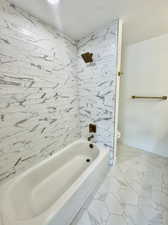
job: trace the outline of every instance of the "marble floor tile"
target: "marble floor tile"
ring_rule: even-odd
[[[144,151],[125,146],[119,145],[118,152],[117,163],[115,167],[111,168],[105,179],[100,187],[90,200],[88,204],[84,206],[84,207],[78,216],[78,219],[73,222],[72,225],[168,225],[168,158],[164,158]]]

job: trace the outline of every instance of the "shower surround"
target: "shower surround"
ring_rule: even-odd
[[[115,20],[112,24],[97,32],[93,32],[86,37],[82,39],[78,42],[78,79],[80,102],[80,119],[81,135],[87,138],[88,134],[88,123],[95,123],[97,126],[97,131],[95,139],[96,142],[101,143],[106,146],[110,149],[114,149],[113,144],[114,146],[115,105],[116,93],[116,89],[117,59],[118,33],[119,20]],[[81,57],[80,58],[81,54],[87,51],[93,53],[93,63],[89,64],[85,64]]]
[[[75,67],[76,59],[76,43],[66,36],[54,31],[48,26],[43,25],[36,19],[30,16],[21,10],[16,9],[5,0],[1,0],[0,3],[0,120],[0,180],[4,179],[20,170],[22,172],[25,167],[27,168],[50,155],[64,146],[80,138],[78,104],[77,87]]]
[[[46,25],[42,24],[39,20],[29,15],[16,7],[5,0],[0,0],[0,97],[0,182],[3,182],[44,159],[81,137],[86,137],[89,122],[93,122],[97,124],[97,135],[95,141],[104,144],[113,150],[114,128],[116,72],[118,26],[118,20],[116,20],[109,26],[100,31],[91,34],[79,41],[75,41],[63,34]],[[80,53],[90,50],[94,55],[94,63],[89,65],[84,64],[81,60]]]

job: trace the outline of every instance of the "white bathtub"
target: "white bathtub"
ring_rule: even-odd
[[[69,225],[82,206],[85,201],[95,188],[104,176],[108,169],[108,151],[95,145],[93,149],[89,147],[88,141],[80,140],[73,143],[59,152],[35,166],[13,180],[5,184],[0,190],[0,225]],[[85,161],[89,158],[90,162]]]

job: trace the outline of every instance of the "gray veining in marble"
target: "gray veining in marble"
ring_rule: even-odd
[[[114,115],[115,111],[116,83],[117,48],[118,26],[118,19],[113,24],[104,28],[104,29],[97,32],[94,32],[79,41],[78,46],[78,62],[79,66],[78,71],[78,76],[79,80],[78,83],[79,87],[80,105],[80,118],[81,134],[84,138],[88,136],[88,124],[91,122],[96,123],[97,127],[97,132],[95,140],[96,142],[101,143],[108,147],[109,149],[113,150],[114,128],[114,124],[115,120]],[[88,51],[93,53],[93,58],[94,62],[91,64],[85,64],[80,55]]]
[[[50,27],[43,24],[38,20],[12,5],[6,0],[1,0],[0,3],[0,182],[3,182],[14,175],[19,173],[45,158],[60,150],[65,146],[79,138],[88,136],[88,126],[89,122],[95,122],[98,128],[97,131],[96,141],[106,145],[113,151],[115,96],[115,82],[116,68],[118,24],[117,20],[111,25],[97,32],[91,34],[77,42],[64,35]],[[91,51],[94,55],[94,63],[90,65],[84,64],[81,59],[80,54],[86,51]]]
[[[125,146],[120,146],[117,165],[111,169],[107,176],[95,195],[91,197],[90,204],[85,205],[78,216],[71,225],[168,225],[168,158],[164,158],[159,156],[136,149]]]
[[[80,137],[78,96],[76,74],[75,69],[77,49],[76,43],[67,37],[54,31],[49,27],[41,24],[38,20],[28,15],[21,10],[17,9],[5,0],[1,0],[0,5],[0,182],[18,171],[26,169],[35,163],[59,150],[69,143],[73,142]]]

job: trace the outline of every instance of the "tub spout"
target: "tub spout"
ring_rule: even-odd
[[[92,138],[93,140],[94,136],[95,135],[92,135],[88,137],[88,141],[91,141]]]

